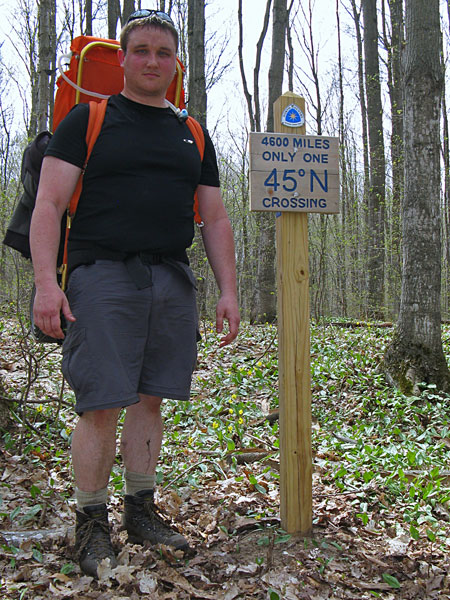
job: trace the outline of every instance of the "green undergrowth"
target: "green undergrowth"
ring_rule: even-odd
[[[432,543],[447,544],[450,497],[450,398],[430,386],[424,386],[419,396],[406,397],[388,386],[380,368],[382,356],[393,329],[367,324],[360,327],[340,327],[322,323],[311,325],[312,437],[314,469],[330,496],[346,494],[351,498],[354,523],[373,532],[393,526],[415,539],[428,539]],[[243,324],[239,338],[232,346],[220,349],[213,329],[207,323],[203,328],[190,402],[166,401],[164,405],[165,436],[158,478],[161,487],[192,490],[232,478],[238,483],[245,480],[246,486],[268,500],[248,509],[248,516],[273,516],[278,508],[273,503],[279,483],[279,421],[273,414],[279,407],[278,388],[277,333],[275,325],[255,326]],[[30,463],[65,472],[70,478],[69,453],[70,438],[74,423],[72,393],[66,388],[59,402],[30,402],[24,407],[12,406],[20,431],[3,432],[3,447],[12,454],[19,453]],[[58,396],[57,383],[58,362],[52,354],[31,387],[35,394],[46,398]],[[45,494],[67,494],[67,489],[33,490],[29,509]],[[261,460],[243,465],[239,460],[239,454],[261,452]],[[122,485],[119,458],[113,472],[112,485],[120,492]],[[443,335],[446,356],[450,356],[450,328],[445,327]],[[28,524],[35,515],[28,513]]]
[[[313,413],[320,427],[312,431],[316,463],[324,474],[324,480],[334,484],[341,491],[354,492],[356,513],[364,525],[375,531],[391,523],[393,514],[397,516],[397,525],[416,539],[424,535],[432,542],[449,543],[448,532],[450,489],[450,410],[449,395],[441,393],[432,385],[423,385],[419,396],[407,396],[388,386],[381,370],[381,361],[392,330],[371,325],[353,329],[327,327],[313,329],[312,344]],[[450,356],[449,329],[445,328],[443,336],[446,356]]]
[[[373,531],[392,526],[393,516],[398,522],[399,532],[406,532],[415,539],[426,537],[433,541],[445,543],[450,496],[450,409],[449,396],[438,392],[433,386],[423,386],[420,396],[407,397],[388,386],[380,367],[382,356],[393,329],[369,324],[351,328],[312,324],[311,329],[312,429],[313,460],[323,482],[339,493],[351,493],[356,521]],[[217,339],[211,330],[207,330],[200,348],[199,367],[195,375],[192,398],[189,403],[167,402],[165,410],[169,440],[164,448],[168,458],[159,478],[174,484],[196,486],[212,477],[224,477],[223,459],[232,464],[238,451],[267,450],[272,458],[279,459],[279,421],[264,420],[265,416],[278,409],[278,374],[276,328],[244,326],[237,345],[230,349],[217,350]],[[252,470],[252,482],[267,490],[278,483],[278,473],[263,462]],[[186,461],[191,449],[202,453],[196,465]],[[443,334],[446,354],[450,355],[448,329]]]

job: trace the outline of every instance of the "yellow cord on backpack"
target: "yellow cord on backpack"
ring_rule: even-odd
[[[67,251],[69,234],[71,226],[71,217],[68,211],[67,213],[66,222],[66,229],[64,249],[63,258],[63,262],[60,269],[61,277],[61,289],[65,292],[67,284],[68,276],[68,255]]]

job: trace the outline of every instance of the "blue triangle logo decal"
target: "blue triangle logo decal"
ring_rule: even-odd
[[[299,107],[294,104],[290,104],[284,109],[281,119],[281,124],[290,127],[299,127],[305,125],[305,118],[303,113]]]

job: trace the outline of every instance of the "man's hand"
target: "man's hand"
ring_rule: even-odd
[[[37,327],[45,334],[57,339],[64,339],[64,334],[61,328],[61,312],[63,313],[67,321],[73,322],[76,320],[72,313],[67,299],[64,293],[56,283],[37,288],[33,308],[34,321]]]
[[[224,319],[228,321],[229,331],[220,341],[220,347],[227,345],[235,339],[238,333],[240,319],[236,288],[236,276],[234,242],[233,235],[230,222],[223,203],[219,188],[210,186],[199,185],[197,189],[199,204],[199,211],[204,222],[201,232],[207,256],[215,276],[221,295],[216,308],[216,330],[219,334],[223,332]]]
[[[239,328],[240,318],[239,309],[236,296],[234,293],[229,295],[222,295],[220,298],[216,308],[216,332],[220,334],[223,330],[225,318],[228,322],[228,332],[220,341],[219,347],[222,347],[232,342],[237,337]]]
[[[81,172],[80,168],[54,157],[46,156],[43,160],[38,191],[30,228],[30,243],[35,279],[36,292],[34,304],[34,318],[36,326],[45,334],[58,339],[63,339],[64,335],[61,328],[61,310],[67,321],[76,321],[70,309],[66,296],[58,285],[56,278],[56,259],[60,242],[61,220],[70,199],[74,191]]]

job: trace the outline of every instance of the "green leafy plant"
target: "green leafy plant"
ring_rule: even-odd
[[[383,573],[382,576],[383,580],[387,583],[394,589],[400,589],[401,585],[397,578],[387,573]]]

